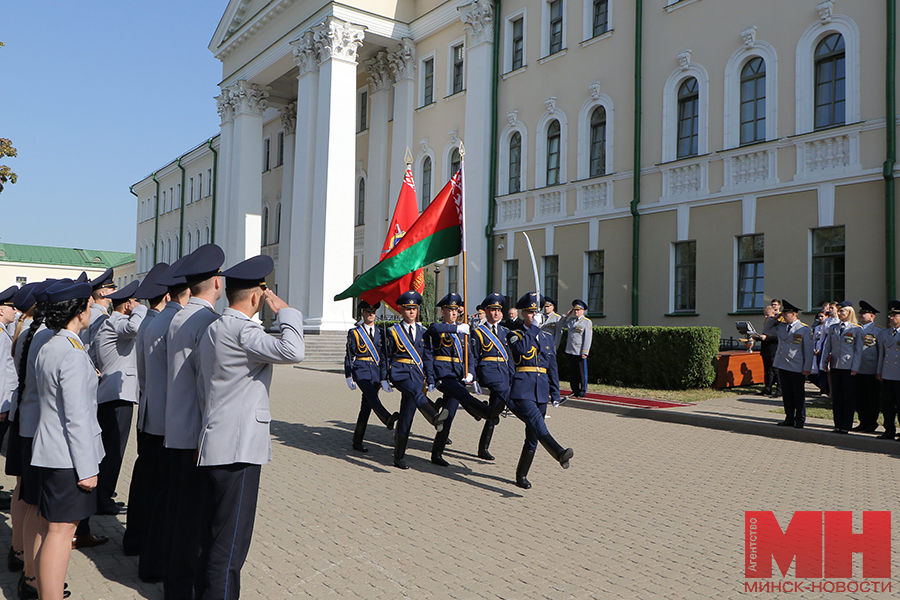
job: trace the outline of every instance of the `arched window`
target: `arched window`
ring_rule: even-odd
[[[598,106],[591,115],[590,128],[590,177],[597,177],[605,174],[606,166],[606,109],[602,106]]]
[[[458,148],[454,148],[451,153],[450,168],[450,176],[452,177],[460,170],[461,166],[461,156]]]
[[[522,150],[522,138],[520,132],[514,132],[510,138],[509,143],[509,193],[518,193],[521,189],[521,172]]]
[[[263,207],[262,222],[262,245],[264,246],[268,245],[269,229],[269,210],[268,206]]]
[[[561,132],[560,125],[558,120],[553,120],[550,124],[547,130],[547,140],[546,185],[557,185],[560,181],[560,144]]]
[[[201,232],[199,226],[198,226],[195,232],[195,245],[194,250],[198,248],[201,244]]]
[[[844,39],[840,33],[833,33],[822,40],[818,45],[815,52],[815,116],[814,127],[817,129],[845,123],[846,95],[845,83],[846,79],[845,67],[846,63],[846,55]]]
[[[275,243],[280,243],[281,219],[281,215],[282,207],[281,203],[276,204],[275,227]]]
[[[171,265],[172,259],[172,242],[171,238],[167,238],[166,243],[166,262],[169,262]]]
[[[678,119],[677,142],[677,159],[692,156],[698,155],[699,129],[699,88],[696,78],[690,77],[681,84],[678,93]]]
[[[211,238],[211,234],[209,225],[205,226],[205,230],[204,243],[206,244],[210,243]]]
[[[366,190],[365,183],[365,179],[360,178],[358,183],[357,194],[357,204],[356,225],[359,226],[364,225],[365,219],[365,196]]]
[[[766,62],[760,57],[754,57],[746,63],[741,72],[740,93],[740,141],[742,145],[766,140]]]
[[[422,192],[421,196],[423,209],[430,204],[432,197],[432,157],[426,156],[423,161],[422,166],[422,177],[421,182],[422,188]]]
[[[187,234],[186,242],[187,246],[186,250],[187,252],[191,252],[192,240],[192,235],[190,231],[188,231]]]

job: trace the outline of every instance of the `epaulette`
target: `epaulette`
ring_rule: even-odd
[[[79,350],[84,351],[84,348],[80,341],[80,340],[70,337],[66,336],[66,339],[70,342],[73,347],[74,348]]]
[[[801,321],[799,321],[801,325],[801,326],[808,327],[810,326],[805,323]]]

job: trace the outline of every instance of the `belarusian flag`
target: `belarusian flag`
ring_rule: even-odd
[[[463,237],[461,171],[456,173],[408,231],[382,260],[364,273],[346,290],[334,297],[335,301],[362,295],[368,291],[383,286],[438,260],[460,254]]]
[[[383,260],[403,237],[419,216],[413,176],[408,164],[407,169],[389,229],[383,247],[380,260]],[[400,310],[394,301],[403,293],[410,290],[415,290],[420,293],[424,292],[425,282],[423,269],[419,269],[414,272],[405,275],[396,281],[373,289],[361,294],[361,298],[372,305],[380,301],[384,301],[399,314]]]

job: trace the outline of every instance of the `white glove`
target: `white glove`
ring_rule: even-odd
[[[350,390],[356,390],[356,385],[351,377],[347,377],[346,380],[347,385]]]
[[[533,324],[539,327],[541,327],[543,324],[545,320],[545,316],[543,312],[539,312],[533,316]]]
[[[381,387],[383,391],[389,393],[393,391],[393,390],[389,382],[385,380],[381,382]]]
[[[474,389],[477,395],[481,395],[482,393],[482,389],[478,382],[476,380],[474,383]]]
[[[457,333],[459,333],[465,335],[469,335],[470,333],[470,326],[467,324],[462,323],[464,324],[457,324]]]
[[[434,392],[436,388],[434,384],[428,384],[427,389],[428,392]]]
[[[474,380],[474,376],[470,373],[468,373],[466,377],[462,381],[467,384],[471,384]]]

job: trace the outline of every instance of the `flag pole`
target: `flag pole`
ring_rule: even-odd
[[[461,195],[461,213],[462,229],[461,227],[462,241],[461,247],[462,261],[463,297],[463,303],[465,322],[468,325],[468,312],[469,308],[467,280],[466,239],[465,231],[466,227],[465,214],[465,191],[466,181],[464,168],[466,152],[462,140],[459,141],[460,163]],[[467,377],[469,373],[468,354],[468,347],[469,343],[468,336],[464,336],[463,362],[464,364],[464,377]]]

